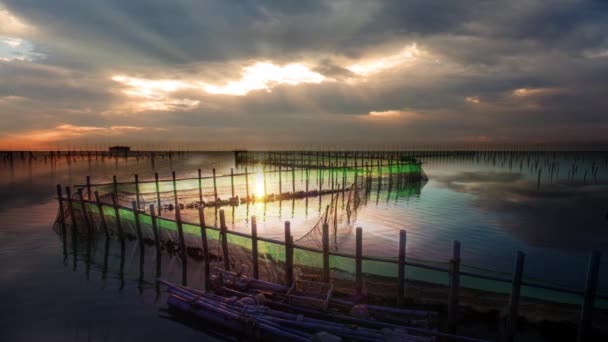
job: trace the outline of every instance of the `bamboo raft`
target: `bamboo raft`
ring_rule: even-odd
[[[432,342],[442,338],[456,341],[481,342],[485,340],[438,332],[437,327],[437,314],[432,311],[400,309],[362,304],[332,298],[332,285],[302,280],[296,280],[289,286],[271,283],[217,268],[216,275],[212,277],[210,291],[205,292],[158,279],[159,283],[167,286],[170,294],[166,302],[171,313],[190,315],[228,330],[258,340],[282,340],[286,338],[292,341],[401,341]]]

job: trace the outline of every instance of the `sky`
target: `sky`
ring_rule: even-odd
[[[104,148],[115,143],[150,149],[178,148],[201,149],[399,148],[432,144],[446,146],[489,144],[604,144],[608,143],[608,1],[565,0],[455,1],[408,0],[370,1],[300,1],[278,0],[253,1],[133,0],[0,0],[0,149]]]

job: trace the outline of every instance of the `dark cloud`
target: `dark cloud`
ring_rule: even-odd
[[[605,1],[558,0],[546,2],[519,0],[510,2],[393,0],[378,2],[338,1],[215,1],[195,2],[183,0],[169,2],[64,0],[49,2],[31,0],[3,0],[6,9],[35,29],[20,37],[32,42],[40,58],[33,61],[0,61],[0,78],[11,81],[0,83],[0,120],[4,133],[52,128],[65,123],[83,126],[123,125],[161,127],[168,131],[155,134],[155,139],[189,139],[202,142],[211,139],[229,144],[240,137],[281,136],[287,132],[293,142],[339,143],[363,139],[372,143],[385,143],[442,140],[465,141],[471,137],[484,136],[495,142],[573,140],[606,140],[601,129],[608,127],[606,114],[608,86],[604,76],[608,71],[608,6]],[[278,65],[302,62],[327,79],[319,84],[303,83],[296,86],[275,84],[268,89],[253,90],[244,96],[214,95],[190,88],[169,93],[154,101],[173,101],[172,107],[153,111],[141,104],[152,99],[126,95],[124,86],[110,79],[117,74],[153,80],[203,81],[219,86],[239,79],[244,67],[258,61],[269,61]],[[366,76],[355,73],[349,66],[392,56],[413,43],[421,52],[414,63],[401,65]],[[371,111],[399,111],[407,114],[393,120],[366,120]],[[517,96],[516,89],[532,90],[524,96]],[[215,132],[240,132],[235,138]]]

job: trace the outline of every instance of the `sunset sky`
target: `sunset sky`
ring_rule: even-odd
[[[252,148],[284,148],[397,147],[413,144],[607,143],[608,135],[608,1],[561,0],[461,1],[398,0],[388,1],[266,1],[20,0],[0,0],[0,149],[96,148],[114,144],[127,144],[143,148],[166,148],[175,147],[213,149]]]

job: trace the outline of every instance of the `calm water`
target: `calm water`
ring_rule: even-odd
[[[339,226],[333,248],[350,253],[354,247],[354,227],[364,227],[364,254],[396,256],[398,231],[405,228],[408,232],[407,251],[409,257],[437,261],[449,261],[453,239],[461,240],[463,263],[497,272],[510,272],[514,254],[518,249],[526,253],[525,277],[574,288],[583,287],[589,252],[594,248],[603,252],[600,276],[601,292],[608,293],[608,154],[498,154],[487,153],[458,157],[427,157],[423,168],[430,179],[414,191],[403,193],[388,190],[385,185],[374,183],[349,225],[341,209]],[[4,157],[0,171],[0,264],[0,299],[10,310],[0,312],[0,340],[104,340],[161,339],[169,335],[178,340],[210,336],[168,319],[160,309],[165,301],[162,290],[158,293],[153,282],[156,276],[176,280],[183,277],[180,260],[165,255],[158,265],[153,252],[146,250],[143,257],[135,244],[128,244],[122,265],[116,246],[95,242],[92,255],[87,255],[85,246],[76,246],[77,256],[68,248],[68,255],[64,255],[62,241],[51,228],[56,215],[55,184],[82,184],[88,174],[94,182],[111,182],[113,174],[123,181],[131,180],[136,172],[143,179],[152,179],[155,171],[167,179],[174,169],[180,177],[195,177],[199,167],[208,175],[213,167],[221,174],[227,174],[234,165],[233,153],[192,153],[180,158],[156,159],[154,165],[147,159],[90,160],[82,159],[70,162],[62,159],[54,163],[40,155],[33,159],[15,153],[12,163]],[[281,239],[283,221],[290,220],[295,239],[304,235],[318,219],[329,199],[310,198],[307,203],[303,200],[226,208],[229,229],[249,231],[249,216],[257,215],[260,235]],[[200,265],[191,260],[188,264],[188,283],[196,286],[200,279]],[[215,212],[211,208],[207,215],[209,224],[216,221]],[[195,214],[185,211],[186,219],[193,218]],[[305,238],[302,243],[313,244]]]

